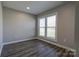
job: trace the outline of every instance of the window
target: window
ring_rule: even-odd
[[[51,37],[55,38],[55,34],[56,28],[55,30],[56,26],[56,15],[48,17],[47,18],[47,37]]]
[[[53,38],[55,39],[56,35],[56,14],[54,15],[43,18],[40,19],[40,26],[39,30],[40,36],[43,36]]]
[[[40,36],[45,36],[45,18],[41,18],[43,19],[40,19]]]

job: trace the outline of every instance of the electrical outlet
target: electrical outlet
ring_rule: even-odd
[[[64,39],[64,42],[66,42],[66,39]]]

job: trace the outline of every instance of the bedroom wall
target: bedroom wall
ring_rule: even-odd
[[[44,38],[49,41],[56,42],[56,43],[64,46],[67,47],[74,49],[75,49],[74,39],[75,41],[74,37],[75,39],[75,5],[72,3],[69,4],[67,4],[60,6],[59,6],[55,8],[50,10],[38,15],[38,18],[43,17],[46,15],[50,14],[54,12],[57,12],[57,41],[53,41],[53,39],[51,40],[48,38]],[[38,29],[38,26],[37,27]]]
[[[76,5],[76,11],[75,16],[76,14],[75,19],[75,39],[76,51],[76,56],[79,57],[79,2],[77,2]]]
[[[35,35],[35,16],[27,13],[25,13],[11,9],[7,8],[4,7],[3,10],[3,35],[4,33],[3,38],[3,43],[11,42],[16,41],[22,40],[34,37]]]

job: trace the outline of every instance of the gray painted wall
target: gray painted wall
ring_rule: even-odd
[[[1,55],[2,45],[3,34],[2,25],[3,27],[2,23],[3,19],[2,21],[2,6],[0,1],[0,53]]]
[[[7,8],[3,8],[3,35],[4,33],[3,38],[3,43],[15,41],[17,41],[30,38],[34,36],[35,36],[35,16],[25,13],[18,11]]]
[[[50,14],[54,12],[57,12],[57,42],[55,43],[63,45],[67,47],[75,49],[73,48],[75,48],[74,44],[75,46],[74,42],[75,34],[75,7],[73,3],[69,4],[63,5],[49,11],[47,11],[39,15],[38,14],[38,19],[40,17],[44,17],[46,15]],[[53,41],[53,40],[54,39],[50,40]],[[49,40],[51,39],[46,39]]]
[[[76,5],[76,11],[75,16],[76,14],[75,21],[75,38],[76,50],[76,56],[78,56],[79,58],[79,2],[77,2]]]

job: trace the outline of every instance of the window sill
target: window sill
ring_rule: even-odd
[[[47,41],[57,42],[57,39],[52,38],[48,37],[38,36],[40,39],[49,40]]]

